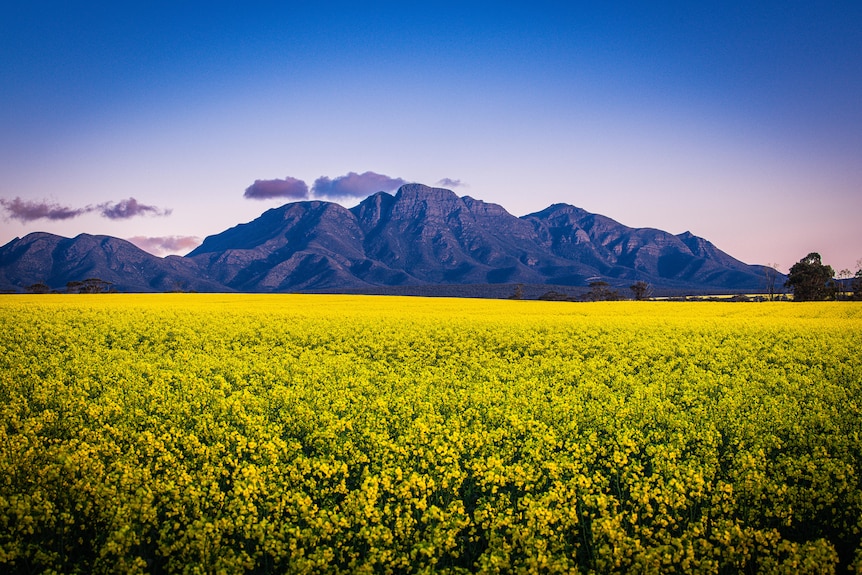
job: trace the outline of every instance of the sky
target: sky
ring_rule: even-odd
[[[37,230],[72,237],[82,232],[127,238],[155,255],[186,254],[204,239],[290,201],[321,199],[352,206],[376,191],[394,192],[405,181],[434,185],[500,205],[519,217],[556,203],[568,203],[632,226],[694,233],[748,264],[776,264],[782,272],[813,251],[836,270],[856,270],[862,257],[862,21],[862,1],[671,2],[391,2],[53,1],[31,0],[0,5],[0,245]]]

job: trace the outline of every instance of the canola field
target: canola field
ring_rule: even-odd
[[[841,573],[862,571],[862,308],[853,303],[696,303],[636,302],[577,303],[346,296],[161,294],[5,296],[0,306],[0,573]]]

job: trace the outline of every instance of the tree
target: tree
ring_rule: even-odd
[[[25,288],[28,293],[35,294],[44,294],[50,292],[50,287],[44,283],[40,282],[29,285]]]
[[[89,294],[102,293],[106,293],[110,290],[112,283],[98,278],[88,278],[83,281],[71,281],[67,283],[67,293]]]
[[[512,295],[511,294],[510,299],[519,300],[523,299],[524,296],[523,291],[523,284],[515,284]]]
[[[615,301],[620,299],[620,294],[616,291],[611,289],[608,283],[604,281],[594,281],[589,284],[590,290],[584,295],[584,299],[588,301]]]
[[[794,301],[822,301],[827,299],[834,291],[831,285],[834,272],[831,266],[823,264],[819,253],[812,252],[791,267],[785,285],[793,291]]]
[[[838,272],[836,277],[836,281],[839,299],[846,299],[849,297],[850,279],[853,278],[853,274],[847,267]]]
[[[634,299],[640,301],[648,299],[652,294],[652,287],[647,281],[640,280],[631,285],[629,289],[632,291]]]
[[[768,263],[764,268],[766,287],[769,301],[774,301],[775,297],[775,293],[776,281],[779,274],[778,268],[780,264],[774,263]]]
[[[87,293],[91,294],[108,292],[112,283],[108,281],[97,278],[86,278],[82,284],[80,293]]]

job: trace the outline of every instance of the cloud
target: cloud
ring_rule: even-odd
[[[135,198],[131,197],[113,204],[109,202],[97,205],[102,216],[111,219],[127,219],[141,215],[167,216],[171,214],[171,209],[164,209],[139,203]]]
[[[0,198],[0,204],[7,213],[7,218],[15,219],[25,223],[31,221],[40,219],[57,220],[65,220],[74,218],[94,210],[90,205],[82,208],[74,208],[47,201],[27,201],[17,197],[12,200],[9,200]]]
[[[309,190],[307,184],[302,180],[290,177],[283,178],[285,179],[261,180],[257,180],[245,190],[244,197],[250,199],[290,198],[299,200],[307,198]]]
[[[128,241],[140,248],[152,254],[160,256],[169,254],[186,253],[198,246],[201,242],[200,238],[196,236],[165,236],[157,237],[135,236],[128,238]]]
[[[435,185],[448,188],[452,188],[466,186],[461,180],[457,179],[446,178],[442,178],[442,179],[436,182]]]
[[[45,200],[37,201],[28,201],[16,196],[13,200],[0,199],[0,205],[6,212],[7,218],[16,219],[22,222],[28,222],[41,219],[55,220],[65,220],[75,218],[91,212],[97,211],[104,217],[111,219],[127,219],[141,215],[167,216],[171,214],[171,209],[164,209],[139,203],[136,199],[132,197],[115,203],[107,202],[95,206],[89,205],[78,208],[69,207]]]
[[[346,175],[332,179],[322,176],[315,181],[311,191],[316,197],[337,198],[357,198],[364,197],[379,191],[393,191],[408,182],[400,178],[395,178],[367,171],[361,174],[350,172]]]

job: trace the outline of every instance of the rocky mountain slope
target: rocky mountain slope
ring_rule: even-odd
[[[232,291],[222,285],[209,280],[193,261],[176,256],[160,258],[146,252],[127,241],[109,236],[80,235],[74,238],[66,238],[52,234],[37,232],[15,240],[0,248],[0,290],[11,292],[23,291],[32,284],[42,283],[53,289],[62,289],[70,282],[79,282],[91,278],[97,278],[110,283],[112,289],[125,292],[200,291]]]
[[[256,219],[207,238],[186,257],[155,258],[121,239],[81,235],[71,240],[47,234],[31,234],[0,248],[0,286],[11,289],[42,281],[54,287],[69,280],[96,276],[128,291],[159,291],[173,289],[256,292],[322,291],[379,292],[381,287],[520,283],[538,285],[584,286],[599,279],[623,288],[640,279],[660,288],[724,291],[763,289],[763,268],[742,263],[692,233],[675,235],[656,229],[628,227],[606,217],[564,203],[518,218],[498,205],[456,195],[452,191],[415,184],[403,185],[395,195],[379,192],[350,209],[324,201],[294,202],[269,210]]]

